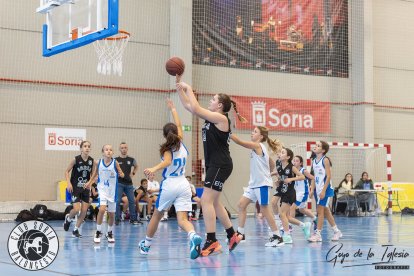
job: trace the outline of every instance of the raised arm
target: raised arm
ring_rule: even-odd
[[[179,81],[180,83],[181,76],[177,75],[176,78],[177,92],[179,96],[181,102],[185,109],[189,111],[191,113],[193,113],[190,102],[187,96],[181,87],[178,86]]]
[[[230,137],[235,143],[248,149],[252,149],[253,150],[259,155],[263,154],[262,153],[262,149],[259,143],[254,142],[250,141],[246,141],[239,138],[239,137],[232,133]]]
[[[182,125],[179,117],[174,104],[172,100],[171,99],[167,99],[167,105],[169,108],[173,117],[175,123],[178,129],[178,135],[182,140],[183,136],[182,129]]]
[[[227,125],[227,117],[219,112],[213,112],[200,106],[195,96],[191,86],[183,82],[178,82],[176,84],[180,99],[186,109],[190,111],[192,114],[196,115],[201,118],[209,121],[216,124],[222,123]]]

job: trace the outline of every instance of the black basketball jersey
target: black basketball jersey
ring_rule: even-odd
[[[71,179],[70,180],[73,187],[82,187],[90,180],[92,168],[94,163],[94,159],[89,156],[87,160],[86,161],[82,159],[81,155],[79,155],[75,157],[75,163],[72,169],[71,175]]]
[[[292,178],[296,176],[295,175],[293,172],[292,167],[293,169],[293,164],[291,163],[289,163],[284,169],[280,160],[277,160],[276,163],[276,169],[279,175],[280,179],[280,185],[283,186],[278,189],[283,193],[285,193],[289,191],[294,190],[294,186],[295,182],[293,180],[292,182],[288,184],[284,183],[284,180],[288,178]]]
[[[218,129],[215,124],[210,122],[206,120],[202,128],[202,137],[204,149],[204,155],[206,167],[228,168],[232,168],[233,165],[229,150],[230,136],[231,132],[230,125],[230,121],[228,118],[229,126],[229,132],[224,132]]]
[[[134,158],[128,156],[124,158],[120,157],[115,158],[118,162],[123,173],[124,173],[124,177],[123,178],[119,176],[118,177],[118,182],[124,184],[133,184],[132,180],[130,176],[131,171],[133,166],[136,166],[136,162]]]

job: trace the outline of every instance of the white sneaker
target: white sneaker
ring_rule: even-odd
[[[94,242],[96,243],[100,243],[101,239],[100,238],[102,234],[100,231],[96,231],[94,238]]]
[[[282,238],[278,236],[272,236],[271,238],[270,236],[269,243],[268,241],[265,245],[265,247],[279,247],[284,245],[284,242]]]
[[[115,241],[115,239],[114,239],[112,231],[111,231],[107,233],[106,236],[107,239],[109,243],[114,243]]]
[[[150,251],[150,246],[145,246],[145,240],[142,240],[139,244],[140,254],[144,255],[148,255],[149,249]]]
[[[343,236],[340,230],[336,231],[338,232],[334,232],[334,234],[331,240],[334,241],[339,241],[339,239]]]
[[[308,240],[310,242],[322,242],[322,239],[320,234],[314,233],[312,235]]]

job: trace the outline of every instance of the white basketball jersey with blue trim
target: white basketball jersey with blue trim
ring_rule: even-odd
[[[309,190],[308,187],[308,181],[306,177],[305,180],[297,181],[295,181],[295,187],[296,195],[302,195],[307,194]],[[305,168],[301,168],[300,171],[303,175],[304,174]]]
[[[270,173],[269,158],[268,152],[266,146],[260,143],[262,150],[262,155],[260,156],[253,150],[251,151],[250,166],[250,174],[249,187],[252,188],[260,187],[264,186],[268,186],[272,187],[273,185]]]
[[[315,157],[312,163],[315,178],[316,194],[320,194],[326,182],[327,177],[324,163],[325,157],[324,155],[318,162]],[[326,196],[331,196],[333,195],[333,191],[331,183],[329,183],[329,185],[327,189],[326,190]]]
[[[178,151],[172,152],[172,163],[167,167],[163,170],[163,177],[166,178],[185,176],[185,168],[187,159],[189,154],[188,151],[183,143],[182,142]]]
[[[98,182],[97,186],[99,195],[105,195],[108,199],[112,199],[115,200],[116,191],[118,179],[118,172],[115,165],[115,159],[112,159],[111,163],[107,166],[105,164],[103,159],[101,159],[98,164]]]

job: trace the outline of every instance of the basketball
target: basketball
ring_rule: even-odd
[[[184,62],[181,58],[177,57],[171,57],[166,63],[166,70],[170,75],[174,76],[178,75],[182,75],[184,72],[185,66]]]

